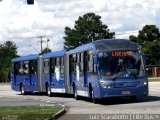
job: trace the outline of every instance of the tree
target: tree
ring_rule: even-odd
[[[8,81],[9,70],[11,65],[11,59],[17,56],[17,47],[14,43],[10,41],[6,41],[5,43],[0,45],[0,78],[1,78],[0,80],[4,82],[5,80],[5,82]]]
[[[69,50],[81,45],[84,44],[100,39],[114,38],[115,37],[115,33],[114,32],[110,32],[107,25],[103,24],[101,20],[101,16],[97,15],[96,15],[93,13],[86,13],[88,14],[84,14],[81,18],[81,15],[76,22],[75,20],[75,24],[73,29],[69,27],[65,27],[65,34],[64,38],[65,40],[64,45],[64,49]]]
[[[148,58],[148,60],[147,64],[150,65],[160,65],[160,59],[159,61],[160,51],[159,53],[160,49],[160,33],[158,28],[154,25],[146,25],[142,28],[143,29],[139,31],[139,33],[137,37],[133,35],[132,34],[129,38],[131,41],[139,43],[142,47],[143,51],[147,54]]]
[[[46,48],[42,50],[42,54],[46,53],[51,52],[51,49],[47,48]]]

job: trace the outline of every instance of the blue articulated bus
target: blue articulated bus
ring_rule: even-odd
[[[11,75],[12,89],[17,91],[21,91],[21,94],[25,94],[28,92],[46,92],[47,95],[51,97],[52,93],[65,93],[64,71],[64,59],[65,51],[59,51],[57,52],[52,52],[47,54],[41,55],[32,55],[24,56],[12,59],[12,70]]]
[[[137,96],[148,95],[148,80],[146,76],[145,67],[145,56],[141,50],[139,45],[128,40],[122,39],[112,39],[108,40],[98,40],[94,42],[81,46],[67,52],[69,68],[68,71],[68,76],[67,80],[69,81],[72,88],[68,86],[71,94],[72,92],[76,99],[80,96],[90,97],[95,103],[97,99],[111,97],[118,97],[127,96],[134,100],[135,100]]]
[[[112,97],[129,97],[134,100],[139,96],[148,95],[148,80],[146,75],[145,56],[141,50],[139,45],[135,43],[128,40],[122,39],[102,39],[78,47],[72,50],[68,51],[61,51],[53,52],[46,54],[42,55],[34,55],[15,58],[12,61],[12,70],[11,74],[12,88],[14,90],[21,91],[22,93],[30,91],[46,92],[50,97],[52,93],[61,93],[74,94],[75,99],[78,99],[78,96],[83,96],[91,98],[95,103],[97,99]],[[28,72],[24,72],[28,69]]]

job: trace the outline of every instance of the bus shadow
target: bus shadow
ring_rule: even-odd
[[[113,97],[109,98],[101,99],[97,101],[97,104],[104,105],[110,105],[125,104],[130,104],[134,103],[149,102],[160,101],[160,96],[143,96],[141,97],[137,97],[137,100],[135,101],[132,100],[127,97]],[[54,97],[58,97],[57,98],[59,97],[62,98],[73,98],[74,100],[74,96],[69,94],[58,93],[54,93],[53,95],[52,93],[52,97],[56,98]],[[33,93],[28,93],[25,95],[40,96],[44,96],[48,97],[45,93],[37,92]],[[79,100],[84,101],[90,103],[92,103],[92,100],[88,98],[79,96],[78,99]],[[17,94],[20,95],[22,94]]]
[[[69,98],[73,98],[73,95],[62,93],[52,93],[52,96],[50,97],[58,97]],[[26,93],[25,96],[29,95],[34,96],[44,96],[48,97],[49,96],[45,94],[47,93],[38,92],[34,92],[32,93]],[[20,95],[22,94],[18,94],[16,95]]]
[[[158,96],[145,96],[141,97],[138,97],[137,100],[132,100],[126,97],[113,97],[109,98],[101,99],[97,101],[97,104],[104,105],[111,105],[126,104],[140,103],[149,102],[160,101],[160,97]],[[88,98],[83,97],[79,97],[79,100],[84,100],[82,101],[91,102],[89,103],[93,102]]]

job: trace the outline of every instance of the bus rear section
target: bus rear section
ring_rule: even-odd
[[[11,86],[13,90],[17,91],[21,91],[22,94],[26,94],[28,92],[32,92],[36,91],[41,92],[42,88],[42,83],[40,77],[41,72],[39,68],[39,64],[42,64],[38,62],[40,62],[41,56],[35,55],[27,55],[29,56],[24,56],[12,59],[11,76]]]

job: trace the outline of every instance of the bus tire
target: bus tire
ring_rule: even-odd
[[[97,103],[97,100],[94,96],[94,92],[92,87],[90,85],[89,89],[90,97],[91,101],[95,104]]]
[[[51,89],[50,85],[47,84],[46,87],[46,92],[49,97],[51,97],[52,96]]]
[[[78,99],[77,90],[75,86],[73,86],[73,91],[74,97],[77,101]]]
[[[21,95],[25,95],[26,93],[24,89],[24,85],[22,83],[20,86]]]

